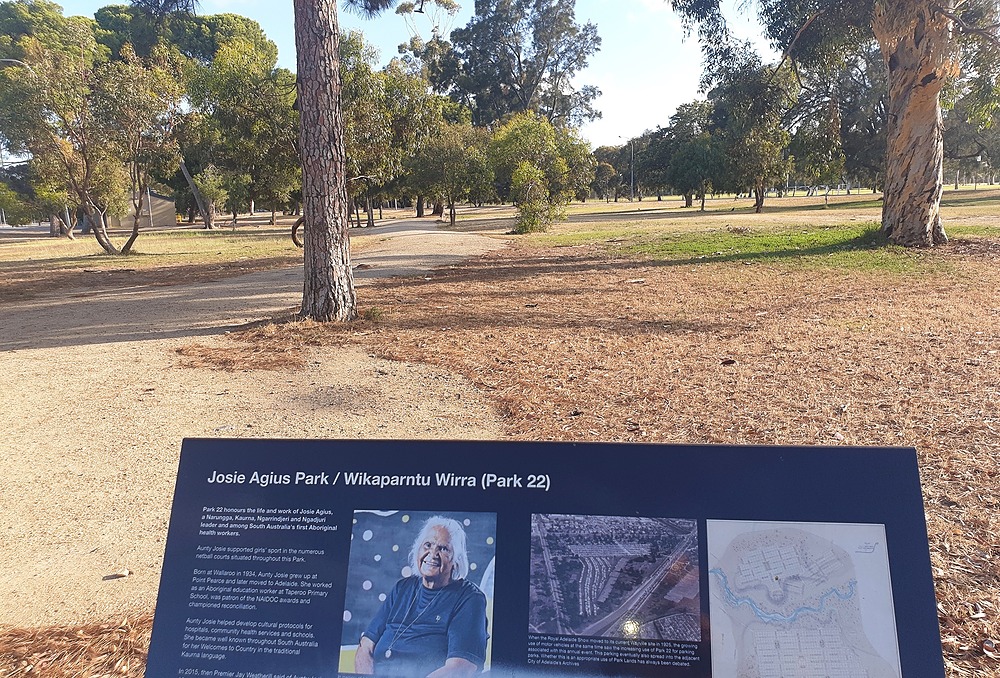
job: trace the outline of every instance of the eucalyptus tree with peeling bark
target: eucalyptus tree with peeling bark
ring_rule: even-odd
[[[943,126],[940,102],[941,91],[947,81],[958,75],[959,61],[952,39],[953,22],[945,13],[927,3],[904,2],[895,4],[881,3],[875,7],[872,26],[888,70],[889,96],[887,143],[888,158],[883,207],[883,230],[897,245],[924,246],[947,242],[940,214],[940,203],[943,187]]]
[[[887,71],[889,99],[886,170],[882,230],[895,244],[923,247],[947,242],[940,215],[943,149],[941,91],[962,72],[968,94],[978,100],[978,112],[985,117],[997,108],[996,92],[1000,65],[998,3],[992,0],[798,0],[758,0],[759,15],[774,46],[795,65],[842,59],[877,40]],[[718,0],[670,0],[672,6],[693,26],[697,25],[709,66],[708,80],[724,69],[737,48],[728,35]]]

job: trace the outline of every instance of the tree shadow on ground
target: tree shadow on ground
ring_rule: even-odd
[[[731,263],[764,264],[799,258],[820,257],[848,250],[875,250],[885,243],[876,229],[849,240],[803,248],[783,248],[760,252],[727,252],[662,259],[621,258],[598,247],[515,250],[465,261],[448,254],[428,254],[414,264],[414,256],[385,251],[374,266],[354,271],[359,285],[374,284],[378,287],[358,294],[364,304],[392,303],[394,297],[419,300],[428,327],[473,321],[485,328],[524,323],[529,315],[532,323],[567,329],[598,326],[619,333],[664,333],[690,331],[718,331],[725,323],[692,323],[674,318],[639,319],[626,308],[604,308],[596,315],[571,315],[558,303],[541,304],[531,296],[544,296],[548,302],[596,293],[586,286],[598,283],[611,293],[624,290],[637,301],[650,292],[641,279],[651,271]],[[290,268],[192,284],[127,284],[112,289],[76,290],[61,296],[46,295],[29,303],[12,304],[4,309],[5,320],[0,329],[0,351],[217,335],[242,328],[251,323],[288,313],[301,300],[302,268]],[[468,308],[465,286],[486,283],[489,288],[476,290],[480,298],[508,302],[504,308],[521,310],[501,317],[487,308]],[[416,268],[399,267],[398,272],[411,277],[384,278],[391,268],[405,262]],[[543,292],[538,289],[538,281],[546,281]]]
[[[618,259],[594,247],[552,250],[509,251],[495,257],[469,263],[416,279],[384,281],[362,301],[379,313],[393,310],[385,327],[387,332],[408,330],[442,332],[459,329],[485,332],[532,329],[565,332],[567,336],[581,336],[594,330],[622,336],[683,334],[692,332],[727,333],[734,328],[726,317],[695,317],[652,312],[644,298],[676,289],[675,273],[685,269],[696,272],[706,266],[730,263],[766,264],[796,257],[815,257],[850,249],[878,249],[883,242],[877,230],[836,244],[803,249],[787,249],[756,253],[734,253],[664,260]]]
[[[548,276],[561,276],[594,272],[621,272],[623,277],[631,277],[630,273],[641,269],[701,266],[719,263],[765,263],[799,258],[820,257],[847,251],[876,250],[886,247],[887,241],[878,229],[870,229],[856,237],[833,243],[801,248],[783,248],[764,251],[740,252],[722,252],[693,256],[676,256],[660,259],[645,258],[640,255],[633,258],[617,258],[612,254],[594,250],[601,246],[584,246],[585,254],[570,254],[572,248],[560,247],[529,254],[513,261],[506,258],[488,268],[478,264],[467,264],[450,271],[439,271],[433,276],[403,282],[389,283],[409,287],[440,284],[446,280],[453,283],[467,282],[488,276],[497,282],[514,283],[518,281]],[[581,290],[567,287],[566,294],[580,294]]]

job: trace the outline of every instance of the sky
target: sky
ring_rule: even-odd
[[[685,39],[681,23],[665,0],[576,0],[576,21],[581,24],[590,21],[596,24],[602,43],[600,51],[590,59],[588,67],[578,75],[575,85],[596,85],[603,93],[595,104],[604,117],[583,127],[581,133],[595,147],[606,145],[616,146],[659,126],[666,126],[677,106],[700,97],[698,86],[701,70],[701,53],[695,37]],[[279,66],[295,70],[294,20],[291,0],[201,0],[199,14],[233,13],[243,15],[258,21],[269,38],[279,46]],[[397,45],[409,41],[410,31],[403,19],[390,11],[375,20],[365,20],[342,10],[339,14],[341,29],[362,30],[368,42],[379,46],[384,64],[397,54]],[[754,18],[735,8],[749,3],[744,0],[724,0],[731,29],[740,37],[755,38],[760,32]],[[125,4],[125,0],[62,0],[65,15],[92,15],[100,7],[111,4]],[[472,16],[473,0],[458,0],[463,7],[449,28],[464,27]],[[425,38],[430,32],[430,20],[419,16],[416,28]]]

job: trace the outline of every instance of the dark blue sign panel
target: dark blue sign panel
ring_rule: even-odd
[[[830,677],[942,677],[944,673],[916,457],[913,449],[744,447],[495,442],[188,440],[183,445],[146,677],[314,678],[368,674],[396,676],[469,676],[484,672],[504,676]]]

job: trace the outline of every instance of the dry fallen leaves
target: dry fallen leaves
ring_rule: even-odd
[[[593,247],[540,251],[513,247],[426,279],[388,281],[366,288],[363,302],[381,310],[380,319],[341,328],[291,322],[231,334],[231,341],[207,349],[187,348],[183,359],[226,369],[294,368],[294,362],[271,358],[283,353],[306,357],[311,347],[355,343],[383,357],[441,365],[466,376],[493,400],[512,438],[530,440],[588,440],[703,443],[896,445],[915,446],[919,454],[945,661],[949,677],[998,675],[1000,560],[1000,391],[999,268],[993,247],[935,252],[961,274],[939,273],[916,276],[800,270],[778,266],[710,264],[682,267],[612,258]],[[45,666],[38,676],[85,676],[94,658],[119,652],[91,674],[141,675],[145,616],[128,623],[85,628],[81,637],[66,629],[16,630],[0,635],[0,657],[12,678],[29,675],[27,667]],[[719,369],[719,355],[738,362],[739,369]],[[621,280],[641,280],[643,285],[621,285]]]

